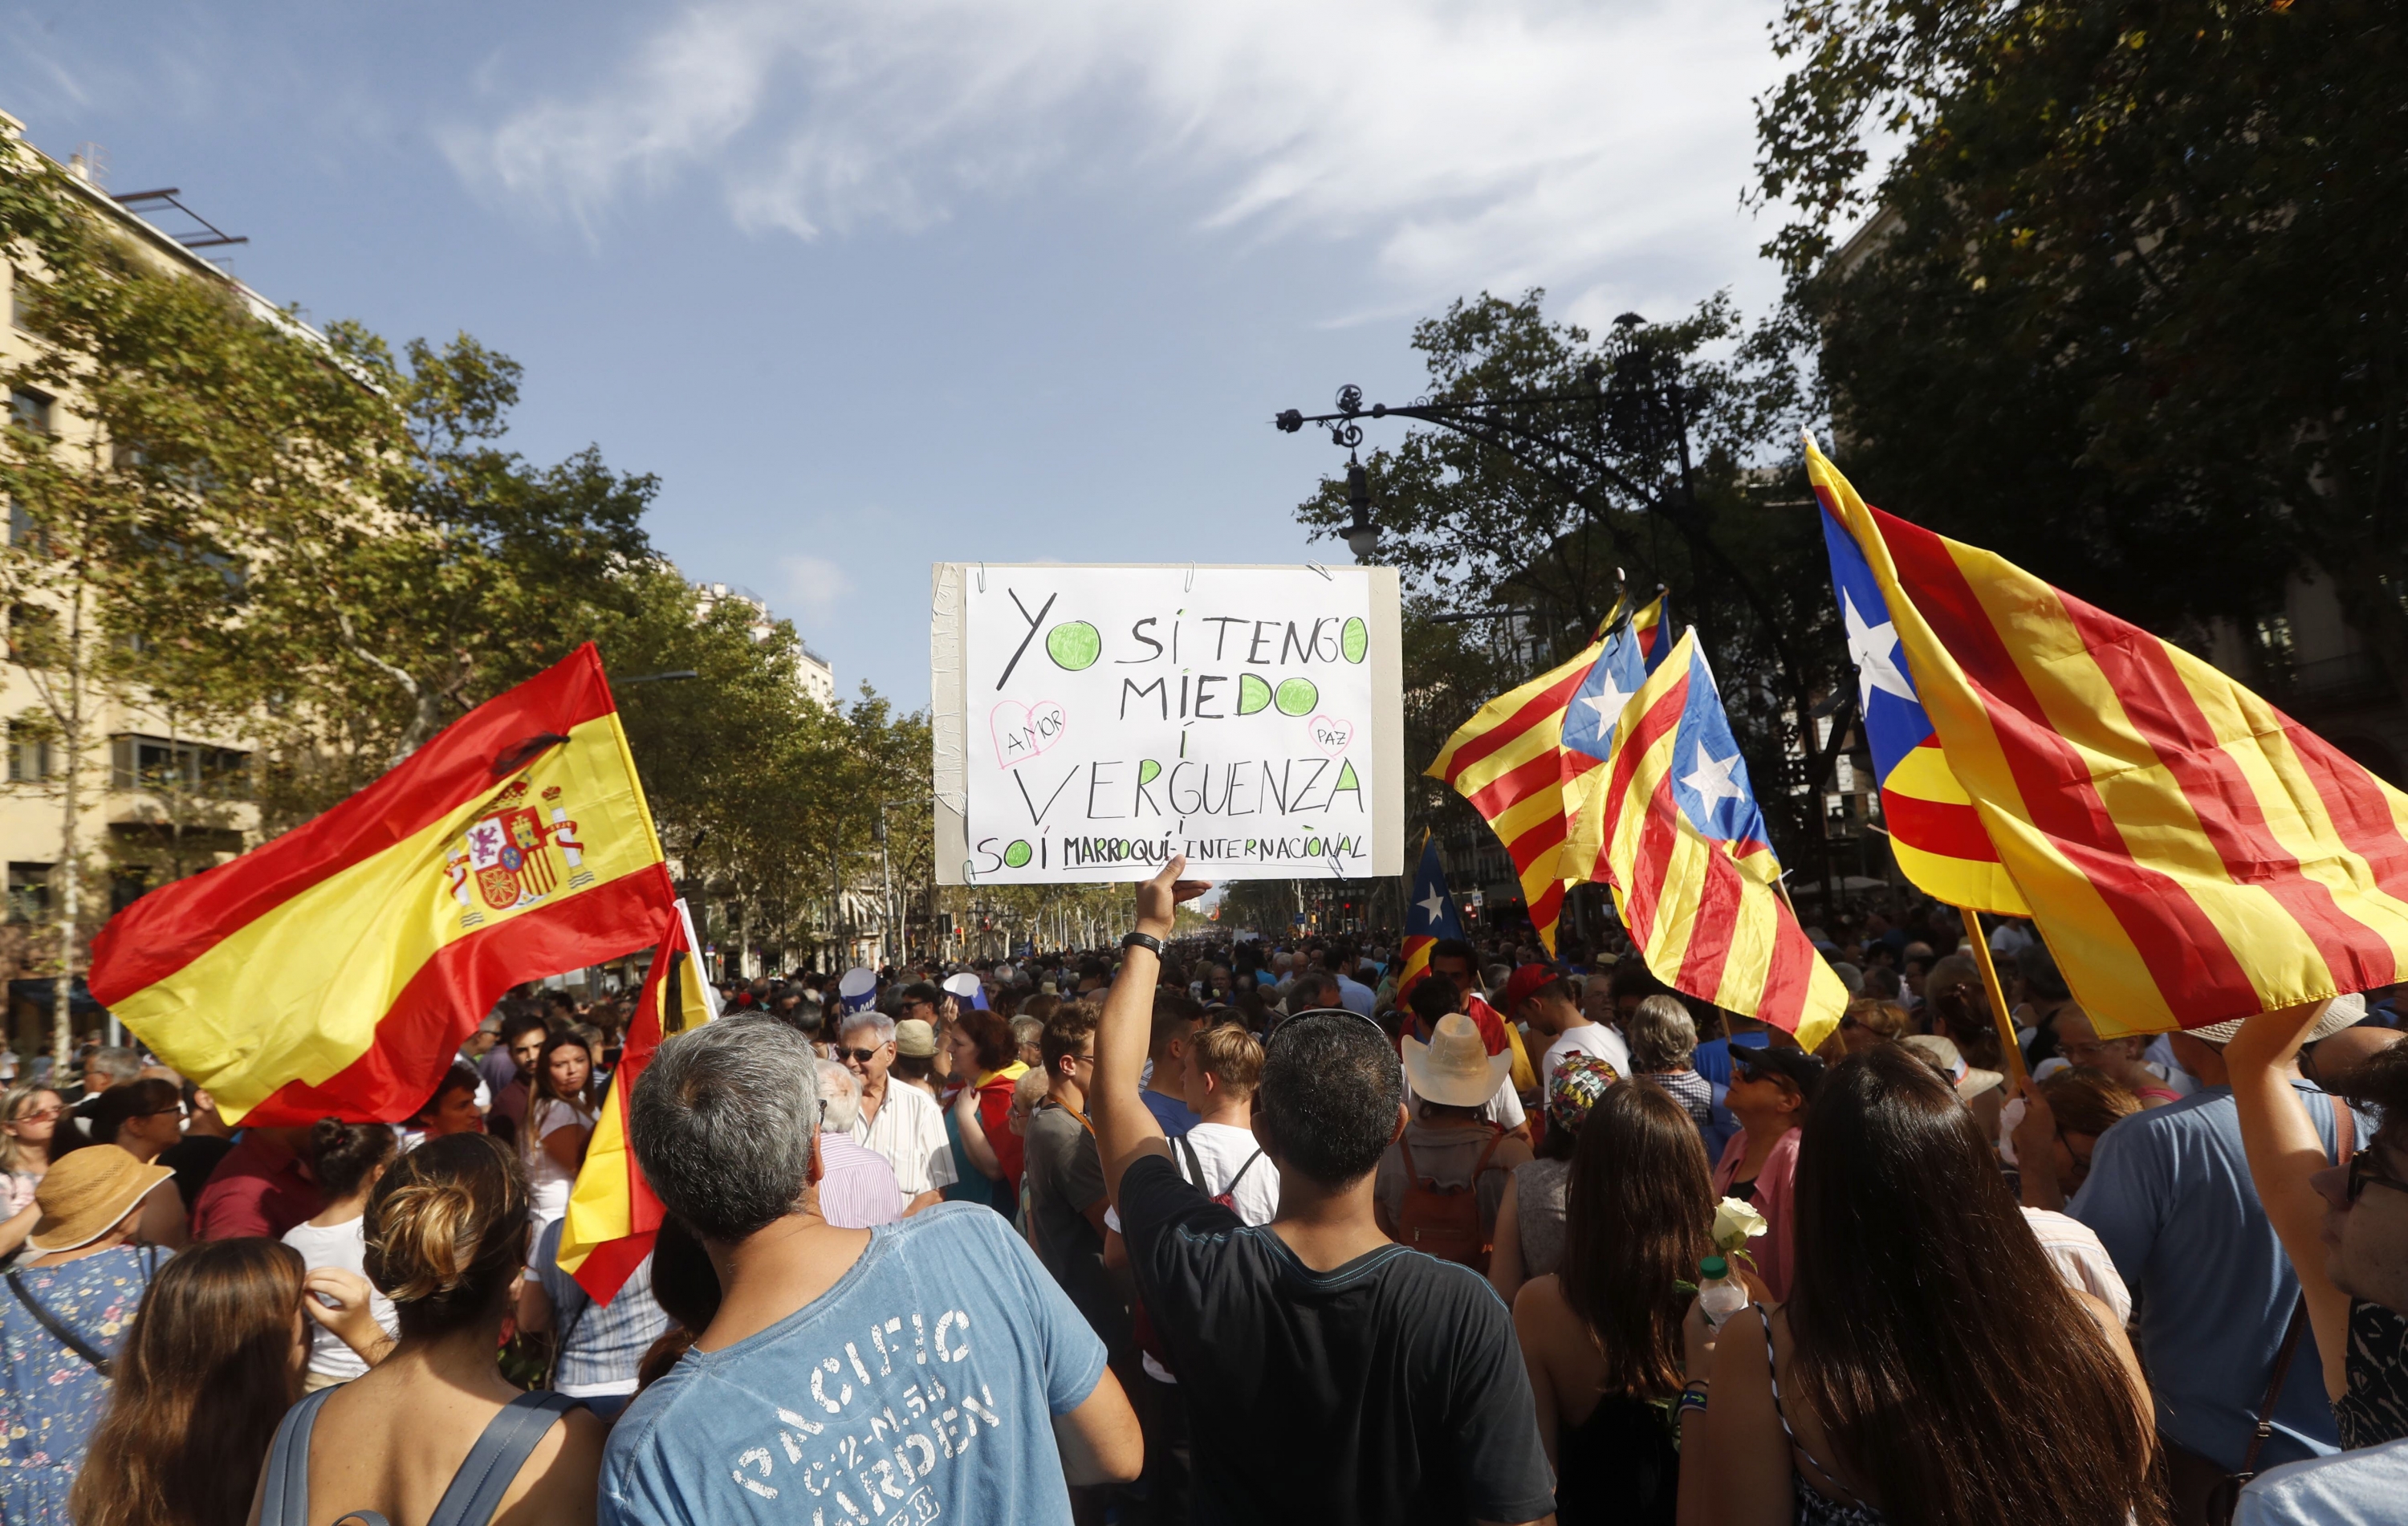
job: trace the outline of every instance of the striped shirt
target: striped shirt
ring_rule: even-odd
[[[667,1330],[668,1317],[652,1296],[652,1261],[648,1254],[608,1304],[596,1305],[569,1274],[558,1267],[557,1259],[565,1218],[544,1225],[529,1269],[552,1302],[555,1339],[563,1342],[555,1370],[554,1389],[561,1393],[580,1398],[631,1394],[637,1389],[637,1365],[651,1344]]]

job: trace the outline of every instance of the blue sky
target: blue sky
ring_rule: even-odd
[[[1340,457],[1322,438],[1279,436],[1267,422],[1282,407],[1321,408],[1349,380],[1377,401],[1418,392],[1410,325],[1457,295],[1545,285],[1553,312],[1600,324],[1627,308],[1665,318],[1727,286],[1753,313],[1776,285],[1739,197],[1751,158],[1751,99],[1779,75],[1765,36],[1770,1],[1251,0],[723,0],[710,4],[330,6],[251,0],[240,6],[0,0],[0,105],[54,156],[100,143],[115,192],[171,185],[243,245],[232,268],[266,296],[403,338],[468,330],[527,367],[512,443],[539,461],[596,442],[614,466],[664,478],[651,532],[690,576],[752,588],[835,663],[845,694],[864,678],[910,706],[927,700],[927,566],[933,559],[1294,562],[1345,554],[1304,540],[1291,511]]]

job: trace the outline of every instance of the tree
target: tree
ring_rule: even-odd
[[[2286,573],[2309,566],[2332,579],[2344,614],[2408,699],[2408,272],[2398,257],[2408,225],[2408,44],[2392,7],[2354,0],[2297,7],[2285,0],[1790,0],[1775,36],[1793,71],[1759,106],[1758,195],[1788,215],[1767,248],[1785,265],[1795,310],[1824,336],[1823,367],[1851,471],[1892,511],[1997,550],[2069,590],[2196,645],[2206,621],[2273,608]],[[1832,228],[1879,208],[1870,233],[1835,258]],[[1901,143],[1885,165],[1870,147],[1876,133]]]
[[[1798,425],[1812,415],[1794,326],[1745,327],[1727,298],[1717,295],[1677,323],[1620,322],[1603,338],[1546,319],[1536,290],[1512,302],[1484,294],[1416,326],[1412,343],[1425,357],[1433,402],[1476,405],[1467,429],[1419,428],[1367,462],[1385,559],[1398,565],[1409,593],[1404,643],[1410,756],[1425,762],[1484,701],[1579,651],[1626,590],[1641,601],[1668,587],[1676,619],[1695,626],[1713,660],[1754,778],[1801,785],[1824,779],[1850,727],[1843,713],[1803,771],[1787,766],[1801,721],[1828,692],[1853,698],[1817,522],[1805,497]],[[1784,851],[1824,853],[1813,796],[1765,788],[1763,803]],[[1431,781],[1408,790],[1408,822],[1468,832],[1468,809]],[[1334,537],[1348,514],[1342,482],[1329,478],[1297,514],[1315,534]],[[1503,612],[1485,627],[1449,624],[1441,615]]]
[[[609,621],[633,617],[652,553],[640,521],[659,485],[652,476],[614,472],[592,447],[549,468],[536,468],[500,444],[518,392],[520,367],[464,334],[441,348],[413,339],[397,361],[386,342],[355,324],[337,324],[328,336],[336,360],[389,410],[388,448],[366,464],[368,494],[341,499],[280,500],[250,529],[273,554],[264,559],[242,623],[221,630],[223,672],[246,686],[265,719],[272,760],[265,804],[273,824],[302,819],[359,788],[466,710],[549,665]]]
[[[185,658],[208,631],[238,625],[247,587],[237,549],[263,509],[344,493],[379,443],[377,410],[356,385],[294,342],[277,318],[252,310],[229,284],[171,276],[106,222],[46,163],[17,140],[0,141],[0,236],[22,323],[38,342],[31,358],[7,369],[12,411],[0,450],[0,487],[10,506],[10,537],[0,555],[0,600],[7,608],[9,651],[38,699],[35,713],[14,723],[53,750],[61,827],[56,868],[56,1056],[65,1062],[72,983],[87,926],[87,782],[107,719],[147,702],[199,718],[229,715],[240,703],[216,686],[187,683],[204,670]]]

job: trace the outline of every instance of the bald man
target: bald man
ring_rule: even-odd
[[[2329,1079],[2343,1076],[2372,1056],[2408,1037],[2408,1032],[2366,1022],[2344,1029],[2304,1048],[2300,1056],[2301,1074],[2330,1090]]]

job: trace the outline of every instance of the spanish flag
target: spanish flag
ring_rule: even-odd
[[[1683,635],[1658,668],[1631,695],[1618,718],[1601,785],[1591,799],[1602,846],[1596,864],[1650,971],[1672,988],[1789,1031],[1811,1052],[1835,1028],[1849,1000],[1844,986],[1808,941],[1777,887],[1780,872],[1758,801],[1694,629]]]
[[[1553,954],[1565,890],[1559,864],[1568,827],[1561,748],[1567,708],[1604,647],[1601,638],[1570,660],[1491,700],[1454,733],[1426,774],[1456,789],[1486,820],[1514,862],[1530,918],[1545,948]]]
[[[627,1110],[633,1088],[663,1039],[717,1016],[716,996],[695,957],[697,944],[684,901],[679,900],[647,976],[566,1216],[558,1261],[597,1303],[608,1303],[650,1251],[664,1211],[637,1163],[631,1149]]]
[[[466,1036],[510,985],[620,957],[655,942],[675,897],[597,652],[590,642],[550,669],[468,713],[370,786],[321,816],[225,864],[147,894],[111,920],[93,942],[91,991],[168,1064],[212,1092],[229,1121],[297,1126],[329,1115],[355,1121],[397,1121],[423,1105]]]
[[[1867,506],[1808,441],[1809,465],[1878,583],[1914,689],[1984,828],[2079,1001],[2103,1035],[2204,1026],[2398,981],[2408,941],[2408,798],[2201,659],[2043,583],[1990,553],[1943,538]]]

